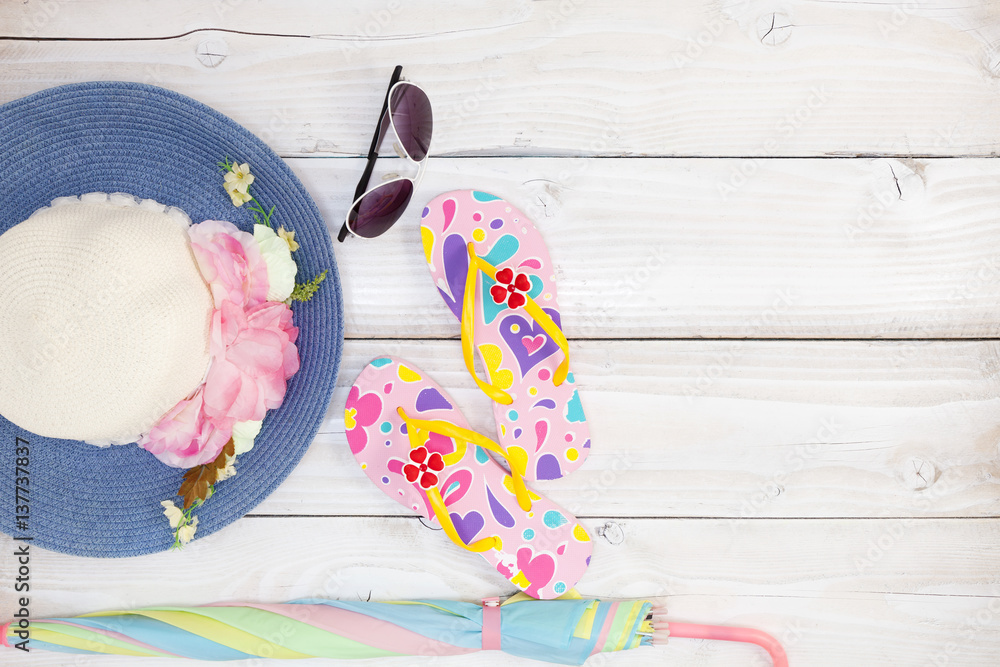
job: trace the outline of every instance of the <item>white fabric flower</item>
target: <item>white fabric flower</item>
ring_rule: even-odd
[[[178,532],[178,536],[182,544],[186,545],[193,540],[198,523],[198,519],[196,516],[192,521],[180,528]]]
[[[295,286],[295,278],[297,271],[297,266],[291,256],[291,251],[288,243],[276,234],[273,229],[265,225],[254,225],[254,238],[257,242],[268,269],[269,290],[266,297],[267,301],[283,302],[290,296]]]
[[[235,466],[236,456],[228,458],[225,468],[220,471],[217,475],[217,482],[220,482],[230,478],[236,476],[237,472]]]
[[[171,529],[177,529],[178,527],[184,519],[184,515],[182,510],[174,505],[173,501],[162,501],[161,505],[165,508],[163,513],[169,519]]]
[[[239,455],[250,451],[254,445],[255,438],[260,432],[262,425],[262,421],[245,421],[235,423],[232,430],[232,438],[235,448],[235,454]]]
[[[249,163],[242,164],[232,163],[232,170],[226,173],[224,177],[224,187],[226,191],[230,196],[234,205],[240,207],[244,203],[251,200],[252,198],[248,191],[249,186],[253,183],[255,178],[250,172]]]
[[[241,193],[235,190],[231,191],[227,191],[231,198],[233,205],[240,208],[243,204],[252,199],[252,197],[248,194]]]
[[[255,178],[250,172],[249,163],[238,164],[233,163],[230,171],[225,174],[224,179],[227,190],[231,189],[247,195],[249,186],[254,182]]]
[[[278,236],[285,240],[288,245],[291,252],[294,252],[299,249],[300,245],[295,239],[295,232],[287,230],[282,226],[278,231]]]

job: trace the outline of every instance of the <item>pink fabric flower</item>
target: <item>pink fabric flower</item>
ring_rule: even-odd
[[[287,388],[286,382],[300,367],[296,343],[298,329],[292,325],[292,311],[283,303],[266,301],[269,288],[267,265],[253,236],[241,231],[229,222],[209,220],[188,228],[193,253],[203,277],[210,286],[216,308],[212,315],[211,336],[211,365],[204,385],[189,399],[181,400],[138,443],[165,464],[180,468],[189,468],[215,460],[232,436],[236,422],[262,421],[268,409],[281,407]]]
[[[178,468],[190,468],[215,460],[231,437],[234,420],[228,419],[208,419],[203,410],[204,399],[203,390],[199,389],[192,398],[182,400],[173,408],[140,440],[139,445],[153,454],[158,459],[167,465]]]
[[[267,265],[252,234],[241,231],[230,222],[209,220],[190,226],[188,230],[193,252],[203,277],[210,286],[216,308],[221,308],[223,302],[229,300],[247,310],[265,302],[269,287]]]
[[[292,313],[284,303],[266,302],[246,311],[231,301],[224,301],[219,309],[214,311],[211,332],[211,354],[213,360],[205,382],[205,414],[214,419],[232,419],[236,421],[258,421],[263,419],[267,410],[279,407],[282,403],[286,392],[286,382],[299,368],[299,356],[294,344],[299,330],[292,325]]]

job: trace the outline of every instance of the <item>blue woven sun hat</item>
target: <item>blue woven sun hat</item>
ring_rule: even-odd
[[[239,456],[238,475],[219,484],[210,500],[197,510],[199,539],[246,515],[270,494],[292,471],[317,433],[335,385],[343,344],[342,294],[328,230],[312,198],[284,162],[260,140],[231,119],[188,97],[150,85],[120,82],[91,82],[52,88],[0,107],[0,235],[58,197],[120,192],[183,209],[193,221],[226,220],[249,232],[253,225],[252,212],[234,206],[223,188],[219,162],[227,158],[252,165],[254,197],[275,209],[274,224],[294,230],[302,249],[295,254],[300,276],[310,278],[326,270],[328,277],[312,300],[292,306],[301,368],[289,381],[282,407],[269,411],[252,450]],[[0,416],[0,531],[17,538],[31,538],[34,546],[75,555],[97,557],[127,557],[167,550],[174,542],[160,502],[175,497],[185,471],[166,466],[136,444],[99,448],[83,442],[45,438],[26,431]]]

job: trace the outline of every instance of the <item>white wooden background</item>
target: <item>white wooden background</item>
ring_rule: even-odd
[[[111,562],[37,553],[33,565],[36,617],[151,604],[193,604],[232,600],[280,601],[305,596],[387,599],[427,596],[472,599],[512,589],[479,558],[459,551],[370,485],[347,452],[341,417],[347,389],[369,358],[389,352],[411,359],[451,390],[475,428],[492,433],[491,410],[462,368],[457,326],[429,281],[415,231],[421,203],[446,189],[476,187],[503,195],[533,216],[546,238],[557,267],[563,316],[594,437],[594,454],[577,474],[539,487],[582,517],[596,539],[594,564],[578,588],[589,596],[662,596],[677,620],[753,626],[781,638],[795,667],[859,665],[996,666],[1000,650],[1000,161],[1000,3],[962,0],[853,2],[844,0],[568,0],[458,1],[184,0],[179,2],[26,0],[0,3],[0,103],[62,83],[102,79],[147,82],[177,90],[217,108],[264,138],[303,179],[336,232],[356,182],[388,76],[396,63],[431,94],[436,114],[433,158],[411,211],[385,238],[336,246],[345,292],[348,340],[337,390],[320,435],[292,477],[250,516],[178,553]],[[746,646],[674,639],[667,647],[616,654],[599,664],[709,667],[768,664],[762,651]],[[135,660],[3,653],[4,666],[127,666]],[[526,665],[530,662],[490,654],[471,658],[368,661],[363,665]],[[0,581],[10,581],[12,541],[0,536]],[[10,610],[11,589],[2,584],[0,609]]]

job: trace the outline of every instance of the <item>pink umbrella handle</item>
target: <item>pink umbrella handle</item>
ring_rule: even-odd
[[[788,667],[788,662],[786,654],[779,641],[772,636],[759,630],[747,628],[670,622],[668,624],[669,637],[720,640],[751,643],[761,646],[768,652],[772,659],[774,667]]]

